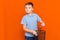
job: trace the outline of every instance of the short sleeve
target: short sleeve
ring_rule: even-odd
[[[26,18],[24,16],[21,21],[21,24],[26,25]]]
[[[37,21],[40,22],[40,18],[41,19],[37,14]]]

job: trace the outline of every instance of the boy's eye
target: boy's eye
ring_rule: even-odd
[[[26,8],[29,9],[31,8]]]
[[[30,7],[26,7],[25,9],[30,9]]]
[[[27,9],[27,7],[24,8]]]

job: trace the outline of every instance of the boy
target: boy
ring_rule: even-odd
[[[38,33],[37,22],[39,22],[41,23],[41,26],[45,26],[45,24],[38,15],[33,12],[34,8],[33,10],[33,3],[31,2],[29,2],[25,4],[25,7],[26,15],[24,15],[22,19],[21,24],[23,24],[23,28],[25,32],[25,40],[38,40],[38,34],[37,31]],[[35,35],[36,37],[37,38],[34,37]]]

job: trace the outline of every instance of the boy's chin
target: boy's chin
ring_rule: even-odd
[[[29,12],[25,12],[28,14],[29,14]]]

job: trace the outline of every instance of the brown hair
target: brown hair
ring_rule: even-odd
[[[32,2],[28,2],[24,5],[32,5],[33,8],[33,3]]]

